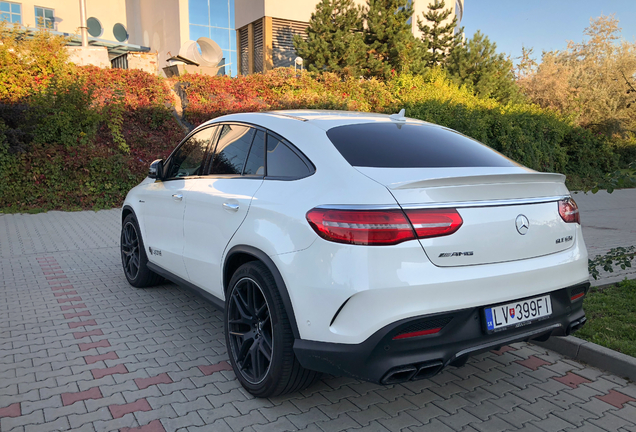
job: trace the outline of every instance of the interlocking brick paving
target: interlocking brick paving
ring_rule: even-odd
[[[172,284],[141,290],[129,286],[121,271],[118,247],[120,211],[0,215],[0,431],[14,432],[67,430],[82,431],[294,431],[391,431],[590,430],[623,431],[636,430],[636,386],[611,374],[571,361],[555,353],[523,342],[472,357],[463,368],[450,367],[432,379],[384,387],[348,378],[325,376],[310,388],[294,394],[268,399],[255,399],[241,387],[227,361],[221,313],[192,293]]]

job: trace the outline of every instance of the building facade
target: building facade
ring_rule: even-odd
[[[219,44],[224,53],[225,73],[236,74],[235,58],[236,54],[234,23],[234,0],[85,0],[88,32],[90,46],[106,46],[111,58],[128,51],[142,51],[156,52],[159,70],[167,65],[170,57],[178,54],[182,45],[189,40],[195,40],[202,36],[209,37]],[[0,21],[19,24],[29,29],[45,28],[71,38],[73,43],[78,42],[81,24],[80,15],[80,0],[22,0],[8,1],[0,0]]]
[[[231,75],[261,72],[277,67],[291,66],[296,55],[293,45],[293,35],[303,34],[318,0],[34,0],[0,0],[0,21],[19,24],[30,29],[44,28],[69,37],[72,44],[78,44],[81,24],[80,15],[80,1],[85,1],[90,45],[107,47],[110,59],[128,52],[157,52],[157,71],[168,65],[168,58],[177,55],[185,42],[204,36],[214,40],[223,51],[223,66],[219,72]],[[433,0],[416,0],[414,4],[415,16],[421,17]],[[454,15],[462,21],[464,0],[449,0]],[[418,36],[417,20],[412,19],[413,33]],[[366,0],[354,0],[361,5],[366,4]]]
[[[235,0],[235,25],[237,38],[236,43],[238,55],[237,62],[238,72],[243,75],[262,72],[278,67],[284,67],[293,66],[296,55],[293,43],[294,34],[303,35],[317,4],[317,0]],[[464,0],[450,0],[447,5],[452,11],[449,22],[456,16],[459,24],[463,16]],[[422,17],[424,12],[428,11],[428,6],[435,0],[418,0],[413,3],[414,9],[414,17]],[[421,36],[417,23],[417,19],[411,19],[413,34],[417,37]],[[367,5],[367,0],[354,0],[357,5]]]

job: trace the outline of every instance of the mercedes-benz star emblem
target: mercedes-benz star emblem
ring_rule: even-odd
[[[515,222],[516,228],[519,233],[519,234],[524,235],[528,232],[529,226],[529,221],[528,219],[525,215],[522,214],[518,215]]]

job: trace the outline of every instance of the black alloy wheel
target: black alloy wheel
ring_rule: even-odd
[[[319,373],[302,368],[293,351],[294,337],[287,311],[282,300],[278,285],[270,270],[261,262],[255,260],[242,264],[234,273],[229,283],[226,297],[224,318],[226,345],[231,365],[242,386],[255,397],[265,397],[276,396],[301,390],[312,384],[318,377]]]
[[[274,340],[270,309],[262,289],[254,279],[245,276],[235,284],[228,302],[228,332],[230,343],[230,347],[234,360],[239,368],[242,375],[250,384],[259,384],[264,380],[271,366]]]
[[[139,272],[140,264],[139,236],[136,228],[132,221],[128,221],[124,226],[122,230],[121,244],[122,260],[123,265],[126,275],[129,280],[135,280]]]
[[[120,246],[123,270],[127,280],[133,286],[139,288],[150,287],[159,284],[164,281],[163,278],[148,268],[148,259],[144,248],[144,244],[139,227],[138,223],[133,214],[128,214],[123,221],[120,239]]]

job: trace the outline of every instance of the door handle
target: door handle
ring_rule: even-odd
[[[172,196],[175,201],[182,201],[183,197],[183,195],[181,194],[173,194]]]
[[[223,207],[228,210],[237,211],[239,210],[239,205],[237,204],[223,203]]]

